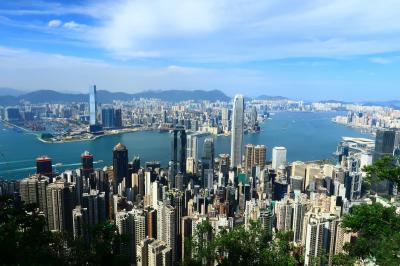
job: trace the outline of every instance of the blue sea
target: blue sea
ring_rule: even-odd
[[[153,131],[136,132],[102,137],[92,141],[86,141],[52,144],[40,142],[34,134],[27,133],[8,128],[0,123],[0,177],[7,179],[18,179],[23,178],[35,172],[35,158],[40,155],[49,155],[53,160],[53,164],[58,164],[57,171],[80,168],[80,154],[86,150],[92,153],[96,162],[95,167],[99,168],[112,163],[112,150],[115,145],[120,142],[126,145],[129,151],[129,155],[132,159],[136,155],[140,156],[142,163],[152,160],[159,160],[163,166],[167,166],[170,156],[170,133],[161,133]],[[338,144],[343,136],[372,138],[372,136],[364,134],[355,129],[333,123],[330,119],[340,113],[334,112],[282,112],[274,115],[261,126],[261,132],[245,134],[244,143],[261,144],[267,145],[267,160],[271,160],[271,151],[274,146],[284,146],[288,149],[287,158],[289,162],[298,160],[305,161],[311,160],[330,159]],[[215,136],[215,143],[216,154],[230,153],[230,136]],[[201,143],[199,147],[201,153],[202,147]]]

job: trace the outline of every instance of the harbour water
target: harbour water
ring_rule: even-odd
[[[66,169],[77,169],[80,164],[80,154],[86,150],[94,154],[95,167],[101,167],[112,164],[112,149],[119,141],[128,147],[130,159],[139,154],[142,163],[151,160],[157,160],[161,161],[162,166],[166,166],[170,158],[170,134],[151,131],[136,132],[102,137],[92,141],[85,141],[51,144],[38,141],[35,135],[7,128],[0,122],[0,177],[8,179],[19,179],[35,172],[35,158],[40,155],[47,155],[51,157],[57,171],[62,171]],[[355,129],[333,123],[331,119],[339,113],[335,112],[326,112],[322,113],[316,112],[309,113],[299,112],[285,112],[274,115],[261,126],[261,132],[257,133],[245,134],[244,143],[261,144],[267,145],[267,160],[271,160],[271,149],[275,146],[284,146],[288,149],[287,160],[292,161],[299,160],[306,161],[311,160],[330,159],[337,145],[343,136],[372,138],[371,135],[364,134]],[[216,136],[215,141],[216,154],[230,153],[230,136]],[[202,151],[201,139],[198,151]]]

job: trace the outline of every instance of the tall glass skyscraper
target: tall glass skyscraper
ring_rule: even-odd
[[[97,98],[96,85],[94,85],[90,87],[89,94],[89,103],[90,121],[90,125],[92,126],[96,126],[97,124]]]
[[[178,126],[173,130],[173,134],[171,144],[171,152],[172,150],[171,160],[174,164],[174,170],[175,168],[174,174],[177,174],[179,172],[184,173],[182,174],[186,173],[186,151],[187,153],[186,144],[187,139],[186,132],[184,128],[185,127]]]
[[[374,160],[376,160],[380,158],[385,155],[393,155],[394,147],[395,149],[395,144],[396,132],[392,130],[377,130],[376,134],[375,145]]]
[[[243,145],[244,123],[244,99],[242,95],[236,95],[233,102],[232,123],[231,146],[231,163],[232,167],[236,167],[241,164],[243,152]]]

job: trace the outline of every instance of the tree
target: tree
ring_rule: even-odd
[[[107,222],[98,225],[92,229],[92,240],[89,244],[82,239],[74,239],[70,233],[66,232],[61,232],[53,233],[46,230],[44,216],[39,213],[37,207],[33,205],[26,205],[22,202],[17,201],[10,198],[2,197],[0,200],[0,264],[27,265],[129,265],[129,258],[120,254],[117,249],[125,238],[119,235],[114,224]]]
[[[64,264],[53,247],[57,246],[51,233],[45,230],[45,218],[37,212],[35,205],[26,205],[22,203],[3,196],[0,200],[0,256],[2,264],[37,265],[47,265]]]
[[[220,265],[251,265],[255,266],[270,265],[301,265],[300,254],[291,243],[293,237],[293,233],[285,233],[281,232],[277,234],[275,240],[269,241],[267,233],[258,222],[252,222],[249,228],[246,229],[244,226],[237,226],[230,230],[223,229],[217,234],[210,238],[208,233],[213,231],[211,225],[205,220],[197,229],[195,233],[194,241],[192,241],[192,248],[195,252],[191,258],[185,260],[184,265],[213,265],[214,262]],[[207,238],[208,242],[204,242]]]
[[[393,156],[384,156],[379,159],[375,161],[372,165],[365,166],[363,170],[367,173],[367,177],[365,181],[370,184],[375,182],[378,180],[387,180],[397,184],[398,187],[400,187],[400,164],[399,159]]]
[[[346,245],[345,249],[348,253],[348,258],[354,260],[373,260],[379,265],[400,265],[400,216],[396,212],[395,207],[385,207],[378,203],[375,203],[371,205],[364,204],[355,206],[351,209],[351,213],[343,218],[342,226],[352,232],[357,234],[357,237],[355,241]],[[336,262],[340,259],[336,258]],[[346,256],[343,254],[342,258]]]

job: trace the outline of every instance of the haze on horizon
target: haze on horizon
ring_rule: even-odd
[[[221,90],[230,96],[236,93],[242,93],[249,96],[276,95],[308,100],[333,99],[351,101],[368,101],[391,100],[400,98],[400,74],[400,2],[395,0],[370,1],[348,0],[294,2],[287,0],[274,0],[264,1],[250,0],[194,1],[162,0],[146,1],[142,0],[62,1],[1,1],[0,9],[0,88],[13,88],[21,90],[51,89],[61,91],[86,91],[90,84],[96,83],[101,90],[135,92],[149,90],[184,89]]]

